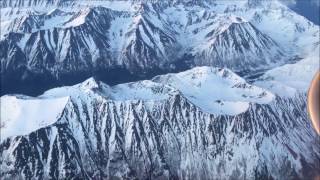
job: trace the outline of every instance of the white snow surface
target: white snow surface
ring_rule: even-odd
[[[246,111],[251,103],[268,104],[274,99],[274,95],[268,91],[259,87],[248,84],[246,81],[231,71],[230,70],[203,66],[205,67],[197,67],[187,71],[179,73],[158,76],[151,80],[140,81],[110,86],[91,78],[77,85],[52,89],[44,93],[41,97],[59,97],[70,96],[76,100],[81,99],[85,100],[88,99],[104,98],[113,101],[120,101],[135,102],[139,100],[146,102],[148,104],[152,104],[169,98],[180,93],[184,97],[204,111],[209,113],[216,114],[235,115]]]
[[[222,114],[235,115],[244,112],[248,109],[250,103],[254,103],[265,104],[269,103],[274,99],[274,95],[268,91],[259,87],[248,84],[246,81],[228,69],[224,69],[204,66],[205,67],[197,67],[187,71],[175,74],[162,75],[154,78],[153,81],[161,83],[166,83],[182,92],[190,101],[199,107],[204,111],[215,114]]]
[[[214,29],[218,35],[234,23],[250,22],[261,31],[272,37],[275,41],[295,54],[299,54],[304,59],[294,64],[289,64],[269,70],[253,85],[247,84],[245,80],[228,70],[215,68],[201,67],[180,73],[159,76],[151,81],[145,81],[109,86],[91,79],[74,86],[56,88],[48,91],[38,99],[21,99],[10,96],[1,97],[2,105],[6,103],[16,104],[21,110],[28,110],[30,102],[40,107],[46,105],[58,106],[54,113],[48,110],[33,108],[22,116],[28,118],[23,123],[29,122],[33,111],[40,111],[33,115],[49,113],[50,117],[59,114],[58,109],[64,105],[57,102],[67,96],[74,98],[82,97],[86,99],[101,96],[106,97],[111,100],[120,101],[142,100],[146,101],[163,100],[180,91],[190,101],[205,111],[216,114],[227,114],[234,115],[246,111],[250,103],[269,103],[274,97],[273,93],[282,96],[292,96],[298,91],[306,92],[313,76],[319,68],[319,54],[310,54],[319,50],[310,47],[319,42],[319,27],[292,11],[287,7],[276,1],[263,1],[264,5],[253,8],[248,8],[245,1],[217,1],[214,6],[207,9],[200,7],[187,7],[180,5],[165,8],[162,18],[173,24],[171,28],[179,34],[178,41],[187,49],[193,46],[203,50],[210,41],[202,41],[203,39],[210,40],[206,35]],[[32,29],[36,31],[42,29],[50,29],[54,27],[66,28],[83,24],[86,20],[87,11],[78,12],[84,9],[95,6],[101,6],[119,11],[125,11],[128,15],[115,18],[111,23],[110,31],[111,47],[112,52],[119,52],[125,44],[131,40],[124,35],[135,23],[132,19],[141,20],[141,16],[136,14],[140,6],[128,1],[96,1],[80,1],[71,6],[60,7],[58,9],[68,14],[54,16],[45,20],[43,25],[38,29]],[[50,15],[57,10],[57,7],[36,7],[1,8],[1,37],[7,33],[11,23],[16,19],[23,16],[46,14]],[[1,106],[1,119],[7,112],[14,113],[14,108]],[[17,44],[23,49],[30,36],[27,35]],[[160,27],[165,25],[159,20],[153,17],[153,23]],[[149,38],[142,34],[143,40],[150,44]],[[9,119],[5,126],[6,127],[15,122]],[[43,126],[35,126],[31,123],[29,130]],[[5,129],[1,123],[1,132],[10,131]],[[13,116],[18,118],[17,123],[22,115]],[[66,56],[65,51],[59,56]],[[68,32],[65,37],[71,37]],[[71,19],[77,14],[77,18]],[[25,21],[19,21],[21,25]],[[158,38],[156,32],[154,37]],[[21,131],[24,135],[26,132]]]
[[[135,101],[139,100],[148,101],[155,101],[167,99],[170,95],[178,93],[178,91],[168,86],[147,80],[110,86],[94,79],[95,78],[90,78],[85,81],[79,84],[72,86],[68,86],[56,88],[47,91],[39,97],[48,98],[57,98],[61,97],[70,96],[74,99],[85,99],[89,98],[93,99],[98,98],[104,98],[108,100],[117,101]]]
[[[151,81],[145,80],[146,81],[142,81],[124,84],[117,85],[112,87],[107,90],[105,90],[105,92],[111,99],[120,101],[133,100],[150,100],[154,101],[158,100],[167,99],[171,94],[178,93],[176,90],[170,87],[157,83]]]
[[[90,8],[85,8],[87,9],[82,10],[76,14],[69,20],[65,23],[64,24],[65,29],[67,27],[71,27],[80,26],[80,25],[85,23],[86,19],[86,17],[90,12]]]
[[[161,18],[171,24],[170,27],[179,34],[177,37],[178,43],[187,49],[191,48],[198,51],[206,48],[213,43],[215,36],[209,38],[205,36],[214,29],[216,35],[222,32],[226,29],[233,23],[237,23],[250,22],[262,32],[269,36],[293,55],[305,53],[311,44],[318,42],[319,38],[319,27],[291,10],[280,2],[276,1],[261,1],[262,5],[250,8],[247,4],[247,1],[228,1],[218,0],[214,3],[206,8],[197,6],[191,7],[179,5],[164,7]],[[122,17],[118,17],[111,21],[111,27],[109,30],[111,43],[111,52],[118,52],[125,43],[125,34],[129,28],[129,25],[133,23],[133,17],[138,17],[137,14],[143,14],[141,3],[130,1],[118,1],[82,0],[73,2],[67,6],[42,6],[11,8],[9,7],[1,8],[1,39],[11,31],[15,32],[19,32],[22,25],[26,23],[25,21],[14,21],[22,17],[28,17],[32,14],[38,16],[45,14],[47,16],[58,10],[64,12],[55,16],[45,18],[44,24],[39,23],[39,27],[31,27],[33,32],[46,29],[52,29],[53,27],[66,28],[77,26],[85,23],[87,10],[96,7],[105,7],[120,12],[125,12],[128,16]],[[156,14],[147,17],[152,23],[161,27],[163,23],[158,19]],[[157,34],[154,34],[155,38],[159,38]],[[148,38],[142,38],[147,42]]]
[[[294,64],[288,64],[272,69],[268,71],[261,77],[254,84],[258,86],[263,87],[280,96],[285,97],[290,97],[294,96],[297,92],[301,92],[305,93],[307,92],[313,77],[319,69],[320,65],[319,58],[319,46],[314,50],[315,54],[310,52],[310,55]]]
[[[32,98],[16,96],[11,96],[7,95],[1,97],[1,113],[0,136],[0,141],[1,141],[9,137],[21,135],[26,135],[34,131],[39,129],[50,125],[56,122],[63,111],[64,108],[68,101],[69,97],[53,98],[55,99],[49,98],[45,99],[37,98]]]

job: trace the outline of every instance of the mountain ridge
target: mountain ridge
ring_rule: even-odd
[[[319,136],[312,127],[307,110],[307,87],[319,65],[319,27],[296,13],[279,1],[256,0],[234,1],[215,0],[211,1],[180,0],[170,1],[78,1],[62,0],[38,1],[4,0],[1,4],[0,54],[1,70],[0,179],[313,179],[320,175],[320,155]]]
[[[134,6],[132,11],[119,11],[101,6],[91,6],[71,11],[68,6],[60,8],[55,7],[48,13],[37,12],[30,16],[27,6],[19,10],[7,8],[3,11],[5,24],[2,28],[2,39],[0,43],[0,48],[13,54],[0,53],[3,81],[7,88],[2,90],[2,94],[15,92],[28,84],[33,84],[40,89],[32,94],[38,95],[45,90],[58,85],[68,85],[78,83],[92,76],[109,77],[113,68],[123,72],[122,82],[128,82],[132,80],[130,76],[136,77],[133,79],[147,79],[155,75],[170,72],[176,72],[197,66],[206,65],[229,68],[237,72],[247,72],[269,69],[276,66],[290,62],[292,55],[285,51],[282,45],[278,44],[268,35],[240,16],[231,16],[227,14],[220,14],[209,10],[203,11],[199,10],[193,11],[183,6],[175,6],[163,7],[147,3]],[[180,18],[184,18],[189,22],[186,24],[176,24],[174,16],[170,16],[170,13],[183,13]],[[192,15],[208,17],[205,19],[192,19]],[[225,26],[226,32],[219,29],[219,24],[224,24],[221,28]],[[44,82],[41,88],[36,85],[38,81]],[[21,17],[28,17],[29,21],[20,21]],[[18,64],[20,68],[12,67],[12,64]],[[106,83],[115,83],[110,78]],[[21,91],[27,93],[34,90]],[[223,33],[213,33],[219,30]],[[14,81],[18,84],[9,84]],[[56,12],[54,17],[51,12]],[[80,72],[81,76],[75,77]],[[12,18],[9,14],[15,14]],[[54,25],[48,25],[53,21]]]
[[[285,98],[277,96],[273,101],[268,104],[251,103],[246,111],[236,115],[216,115],[205,112],[177,91],[164,99],[154,99],[160,95],[148,97],[147,92],[140,95],[134,93],[130,96],[122,94],[138,91],[146,92],[141,87],[155,89],[153,92],[168,93],[158,88],[153,88],[156,84],[146,81],[115,86],[111,88],[92,78],[83,83],[72,87],[56,88],[47,92],[38,98],[55,98],[68,95],[71,97],[60,117],[55,124],[34,131],[28,135],[6,138],[0,146],[1,161],[2,177],[20,177],[41,179],[46,177],[55,178],[70,177],[89,178],[110,178],[114,177],[123,178],[190,178],[199,179],[217,177],[223,178],[244,177],[252,179],[261,177],[288,178],[314,177],[317,167],[316,159],[320,156],[319,148],[315,142],[317,137],[309,122],[305,102],[305,94],[297,94],[293,97]],[[130,99],[111,98],[110,94],[115,93],[114,97],[124,96]],[[14,163],[16,167],[14,171],[10,171]],[[138,83],[148,83],[150,87],[145,84],[141,86]],[[304,168],[310,168],[308,172]]]

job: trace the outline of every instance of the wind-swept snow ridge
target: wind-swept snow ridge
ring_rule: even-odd
[[[273,94],[261,88],[249,84],[243,79],[231,71],[227,69],[208,67],[203,67],[197,67],[187,71],[175,74],[162,75],[154,78],[153,81],[169,85],[181,91],[191,102],[200,107],[204,111],[216,114],[224,114],[235,115],[246,111],[250,103],[268,104],[275,98]]]
[[[316,45],[311,49],[307,56],[299,61],[293,64],[288,64],[281,66],[275,68],[270,70],[265,73],[254,82],[255,85],[265,88],[278,95],[284,97],[292,97],[296,94],[300,92],[305,93],[307,92],[313,77],[319,70],[320,64],[319,58],[320,56],[319,52],[320,44]]]
[[[171,96],[179,93],[179,91],[169,86],[148,80],[134,82],[110,86],[93,78],[90,78],[85,81],[79,84],[72,86],[61,87],[52,89],[47,91],[39,97],[47,98],[48,97],[57,97],[70,96],[75,99],[80,98],[80,99],[97,98],[97,97],[112,101],[136,101],[140,100],[145,101],[154,101],[167,99]]]
[[[246,83],[246,81],[228,69],[224,69],[204,66],[205,67],[197,67],[187,71],[175,74],[171,74],[158,76],[152,79],[152,81],[147,80],[110,86],[91,78],[78,85],[67,87],[57,88],[47,91],[43,96],[59,97],[64,96],[80,97],[85,99],[89,97],[98,97],[114,101],[137,101],[139,100],[149,102],[164,100],[168,99],[180,93],[183,97],[187,99],[192,103],[199,107],[205,112],[214,114],[235,115],[245,112],[249,107],[250,103],[267,104],[271,102],[274,98],[274,95],[266,90],[250,84]]]
[[[275,97],[271,94],[257,87],[247,84],[243,79],[226,69],[199,67],[185,72],[156,77],[151,81],[141,81],[110,86],[91,78],[84,82],[77,85],[52,89],[37,98],[42,100],[70,96],[61,118],[55,123],[24,135],[5,139],[0,145],[1,162],[0,167],[3,173],[2,177],[14,179],[18,176],[37,179],[58,179],[78,177],[82,179],[118,177],[132,179],[172,179],[210,179],[218,176],[228,180],[236,174],[243,179],[252,179],[269,176],[275,179],[288,179],[288,177],[313,177],[312,172],[320,172],[316,162],[320,155],[318,144],[314,143],[317,136],[310,125],[305,107],[306,96],[301,94],[288,98]],[[215,87],[224,89],[231,97],[219,95],[227,99],[232,97],[246,103],[251,102],[248,109],[238,115],[214,114],[210,113],[215,109],[205,109],[209,104],[205,104],[215,97]],[[170,85],[165,85],[160,82],[166,79]],[[311,174],[304,171],[306,167],[310,168]],[[203,99],[201,92],[206,95],[208,99]],[[194,91],[194,97],[187,93]],[[17,174],[11,174],[12,170],[16,170]],[[239,172],[238,166],[243,170]]]
[[[51,125],[57,121],[60,117],[68,101],[69,97],[64,97],[51,99],[47,98],[46,99],[36,98],[31,98],[24,96],[1,96],[1,116],[0,133],[1,141],[9,137],[15,136],[26,135],[41,128]]]

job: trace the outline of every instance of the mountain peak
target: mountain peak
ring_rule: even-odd
[[[58,8],[53,8],[52,10],[47,13],[47,15],[53,16],[60,15],[64,14],[65,12]]]
[[[89,90],[99,89],[100,87],[100,83],[102,83],[98,81],[95,77],[92,77],[88,79],[80,84],[80,86],[82,89]]]
[[[266,90],[249,84],[242,78],[228,69],[222,68],[209,67],[203,66],[205,67],[196,67],[190,70],[174,74],[161,75],[153,78],[153,81],[161,83],[165,83],[181,91],[184,96],[204,111],[215,114],[226,114],[235,115],[246,111],[249,107],[250,103],[266,104],[271,102],[274,98],[274,95]]]
[[[218,77],[227,80],[234,83],[241,83],[245,82],[245,80],[227,68],[221,68],[209,66],[198,66],[186,71],[178,73],[176,75],[184,78],[189,79],[192,81],[197,80],[201,81],[205,81],[209,79],[207,78]]]
[[[0,179],[196,179],[211,179],[216,176],[225,179],[264,179],[268,177],[275,179],[314,179],[311,172],[320,172],[317,163],[320,153],[315,141],[317,136],[310,125],[306,107],[306,95],[291,89],[308,87],[307,80],[318,69],[319,55],[301,63],[289,65],[299,55],[303,56],[307,46],[319,44],[319,28],[276,2],[269,0],[205,0],[10,0],[1,0],[1,35],[0,48],[1,74],[3,85],[2,94],[21,92],[35,95],[47,91],[39,97],[13,96],[1,96],[0,149]],[[84,81],[75,85],[49,89],[60,84],[73,84]],[[284,96],[293,92],[295,96]],[[249,84],[243,77],[250,79]]]

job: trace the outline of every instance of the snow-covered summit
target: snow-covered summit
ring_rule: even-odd
[[[46,82],[43,78],[47,77],[53,81],[47,84],[64,84],[71,79],[77,79],[67,84],[77,83],[103,72],[103,76],[109,76],[109,70],[120,68],[141,79],[168,72],[177,72],[181,70],[198,66],[214,66],[231,69],[232,71],[247,73],[270,69],[274,67],[293,62],[295,56],[304,57],[310,51],[305,51],[311,44],[318,43],[319,35],[319,27],[315,25],[277,1],[261,1],[260,5],[252,6],[254,1],[207,1],[203,4],[195,1],[176,1],[172,3],[129,1],[51,1],[47,3],[43,1],[31,1],[27,3],[17,0],[6,0],[1,11],[1,47],[5,53],[0,54],[4,83],[10,82],[13,77],[19,84],[31,81],[36,84],[33,80],[38,78]],[[131,81],[129,75],[124,75],[122,83]],[[73,78],[68,78],[79,72],[84,76]],[[9,73],[13,71],[14,77]],[[41,94],[44,90],[35,94]],[[42,88],[48,90],[47,86]]]
[[[11,97],[7,100],[1,100],[1,121],[5,112],[9,112],[7,117],[5,126],[15,127],[14,133],[8,128],[4,137],[13,137],[4,139],[0,146],[1,157],[6,163],[0,163],[0,166],[4,173],[3,177],[15,178],[10,172],[14,169],[23,177],[32,177],[39,180],[45,177],[59,178],[80,176],[84,178],[91,177],[134,177],[144,180],[148,176],[155,178],[160,176],[168,178],[175,175],[179,179],[186,177],[200,177],[198,179],[208,179],[218,175],[227,179],[234,176],[234,172],[239,172],[238,166],[248,168],[238,176],[251,178],[269,176],[278,179],[289,177],[313,177],[300,169],[311,167],[314,172],[318,173],[315,160],[319,158],[319,149],[315,141],[317,136],[309,123],[305,107],[305,95],[287,99],[279,97],[273,98],[272,94],[262,89],[247,83],[241,78],[227,69],[207,67],[199,67],[184,72],[159,76],[152,80],[140,81],[110,86],[91,78],[80,84],[52,89],[37,98],[25,98],[15,106],[16,97]],[[156,172],[152,171],[150,176],[144,169],[152,168],[155,163]],[[289,172],[279,174],[280,170],[287,169],[290,162]],[[99,172],[99,168],[105,170],[107,174],[91,172]],[[66,107],[63,98],[70,97]],[[223,162],[227,168],[217,169]],[[180,175],[179,171],[185,171],[188,175]],[[29,168],[29,173],[19,170]],[[212,102],[221,104],[215,107]],[[204,176],[198,173],[206,171]],[[102,163],[100,157],[105,157]],[[26,125],[22,129],[19,125]],[[62,108],[62,117],[59,119]],[[132,175],[131,171],[138,172]],[[35,164],[36,169],[31,168]]]
[[[113,86],[109,86],[101,82],[91,78],[77,85],[52,89],[44,93],[41,97],[55,97],[68,96],[85,99],[89,97],[94,98],[105,98],[106,100],[117,101],[135,101],[139,100],[146,101],[154,101],[165,100],[178,94],[179,94],[197,106],[201,108],[206,112],[216,114],[226,114],[233,115],[245,112],[248,108],[250,103],[268,104],[274,99],[274,95],[266,90],[249,84],[243,79],[228,69],[209,67],[197,67],[181,73],[162,75],[156,77],[151,80],[147,80],[121,84]]]
[[[261,88],[249,84],[243,79],[231,71],[227,69],[208,67],[197,67],[190,70],[174,74],[161,75],[149,80],[140,81],[110,86],[93,78],[90,78],[79,84],[72,86],[68,86],[51,89],[40,96],[36,98],[29,98],[22,96],[1,96],[1,137],[4,139],[11,136],[24,135],[43,127],[48,126],[54,123],[58,120],[68,101],[74,102],[91,103],[97,100],[102,101],[134,103],[138,101],[143,101],[146,103],[155,103],[173,98],[179,95],[199,107],[205,112],[220,115],[235,115],[244,112],[248,109],[250,103],[266,104],[271,102],[274,98],[273,94]]]
[[[320,69],[319,53],[320,45],[316,45],[312,53],[311,51],[308,56],[293,64],[288,64],[281,66],[275,68],[268,71],[256,80],[254,84],[261,87],[265,88],[278,95],[284,97],[292,97],[299,93],[307,93],[309,87],[312,79],[315,75]]]
[[[305,90],[312,75],[319,66],[319,55],[312,56],[313,46],[319,44],[319,26],[313,24],[276,0],[169,0],[29,0],[1,0],[1,35],[0,46],[1,76],[6,89],[1,89],[2,94],[25,91],[21,87],[41,95],[35,98],[23,96],[2,96],[1,101],[1,126],[0,159],[1,179],[187,179],[210,179],[218,177],[222,179],[309,179],[319,176],[319,155],[318,134],[312,129],[307,111]],[[145,79],[170,72],[181,72],[158,76],[150,80],[131,82],[140,79]],[[247,77],[253,85],[248,83],[232,71]],[[71,85],[52,89],[63,84]],[[193,67],[207,65],[217,67]],[[99,82],[98,78],[108,83]],[[290,64],[301,58],[299,62]]]
[[[101,83],[93,77],[90,78],[83,82],[78,85],[81,89],[88,90],[99,89],[97,88],[101,87]]]
[[[154,82],[165,83],[180,90],[189,100],[201,108],[205,111],[216,114],[238,114],[247,110],[250,103],[259,103],[263,104],[270,103],[274,99],[274,95],[267,90],[248,84],[244,79],[227,69],[208,67],[197,67],[187,71],[175,74],[170,74],[158,76],[153,79]]]
[[[1,100],[1,111],[0,138],[1,136],[0,142],[9,137],[13,136],[26,135],[41,128],[49,126],[55,123],[59,119],[62,114],[65,107],[69,99],[68,97],[52,98],[44,98],[46,99],[38,98],[29,98],[21,96],[11,96],[2,96],[0,102]]]

